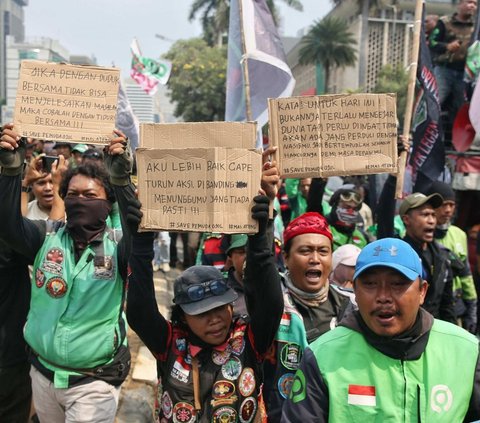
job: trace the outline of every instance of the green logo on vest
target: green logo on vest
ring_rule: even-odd
[[[300,368],[296,373],[292,386],[290,394],[290,398],[294,404],[303,401],[306,397],[306,387],[305,376],[302,370]]]

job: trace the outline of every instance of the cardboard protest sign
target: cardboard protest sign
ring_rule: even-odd
[[[257,233],[257,222],[251,218],[251,208],[253,204],[253,197],[258,194],[261,175],[261,153],[254,150],[234,148],[211,147],[205,148],[153,149],[139,148],[136,154],[137,161],[139,198],[142,204],[143,219],[140,226],[141,230],[155,230],[234,233]]]
[[[109,142],[115,123],[119,85],[120,72],[119,68],[107,68],[91,66],[78,66],[29,60],[23,60],[21,64],[14,115],[14,124],[17,131],[21,136],[68,142],[78,142],[94,144],[105,144]]]
[[[279,170],[282,176],[294,178],[369,174],[387,172],[397,172],[397,133],[396,100],[395,94],[341,94],[337,95],[310,96],[273,99],[269,99],[270,135],[272,145],[278,146],[278,160]]]
[[[188,123],[152,124],[140,124],[140,146],[148,148],[176,148],[209,147],[242,148],[252,149],[255,148],[256,138],[256,122],[210,122],[192,123]]]

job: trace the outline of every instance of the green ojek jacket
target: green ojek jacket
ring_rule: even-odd
[[[126,325],[122,309],[124,294],[124,283],[118,270],[117,257],[117,238],[119,232],[108,228],[99,239],[90,243],[76,264],[73,241],[63,226],[56,232],[48,233],[42,246],[36,256],[33,269],[31,305],[25,328],[25,339],[44,366],[54,372],[54,387],[63,388],[68,387],[69,376],[80,374],[66,369],[89,369],[109,363],[113,358],[120,344],[126,344]]]
[[[391,358],[383,354],[367,343],[363,334],[344,327],[339,327],[325,334],[310,346],[315,356],[323,379],[328,388],[329,404],[329,422],[376,422],[407,423],[428,422],[443,423],[462,422],[467,411],[472,393],[475,371],[478,354],[478,340],[464,330],[443,321],[435,320],[433,324],[425,350],[418,360],[400,360]]]

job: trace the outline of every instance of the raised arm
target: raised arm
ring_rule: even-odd
[[[261,354],[267,352],[271,345],[279,325],[283,309],[283,302],[280,278],[276,265],[273,246],[273,215],[269,214],[270,205],[275,197],[279,179],[278,171],[274,162],[264,160],[262,176],[262,189],[268,196],[255,196],[255,204],[252,210],[252,215],[259,223],[259,232],[249,237],[247,248],[246,266],[244,277],[245,294],[248,312],[251,319],[251,329],[257,351]],[[270,153],[267,149],[264,158]]]
[[[135,187],[131,182],[130,177],[133,161],[132,155],[125,135],[120,130],[114,130],[114,134],[109,144],[105,149],[105,164],[110,176],[110,181],[113,187],[119,208],[123,235],[118,247],[118,260],[119,270],[123,278],[127,279],[127,270],[128,262],[131,250],[132,236],[137,230],[141,217],[140,204],[135,195]]]
[[[153,256],[153,247],[154,233],[148,232],[146,233],[138,233],[133,236],[132,251],[130,258],[130,264],[129,287],[127,297],[127,319],[130,326],[138,335],[144,343],[158,359],[166,351],[166,347],[170,336],[170,325],[158,310],[154,289],[152,264]]]
[[[21,139],[14,129],[13,124],[7,124],[2,127],[0,138],[0,165],[1,169],[0,182],[0,223],[0,238],[11,248],[28,259],[32,263],[36,254],[42,244],[45,237],[45,222],[34,222],[22,217],[21,210],[21,193],[22,177],[25,155],[25,139]]]

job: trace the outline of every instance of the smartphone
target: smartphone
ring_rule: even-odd
[[[42,159],[42,167],[43,171],[47,173],[51,173],[51,168],[52,164],[59,158],[56,156],[43,156]]]

